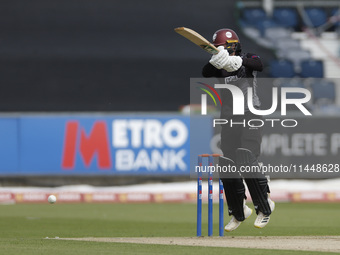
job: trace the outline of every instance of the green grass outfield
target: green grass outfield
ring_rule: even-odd
[[[53,240],[44,238],[65,237],[182,237],[195,236],[196,226],[196,204],[53,204],[17,204],[17,205],[0,205],[0,253],[8,255],[45,254],[51,255],[56,254],[181,254],[226,254],[230,255],[239,254],[321,254],[318,252],[258,250],[237,248],[221,248],[160,245],[111,243]],[[340,235],[340,203],[325,203],[321,204],[311,203],[296,204],[292,203],[277,203],[269,225],[263,229],[257,229],[252,226],[255,219],[254,214],[234,232],[225,234],[232,236],[277,236],[328,235]],[[214,235],[218,236],[218,204],[214,208]],[[203,234],[207,235],[207,205],[203,206]],[[225,222],[230,218],[225,217]]]

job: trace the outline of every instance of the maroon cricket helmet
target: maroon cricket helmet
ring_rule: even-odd
[[[234,31],[230,29],[224,28],[219,30],[218,30],[214,33],[213,38],[213,43],[216,47],[222,45],[230,43],[240,43],[238,36],[235,31]]]
[[[239,55],[241,51],[241,46],[240,41],[236,32],[231,29],[224,28],[219,30],[218,30],[214,33],[213,38],[213,44],[217,47],[222,45],[226,45],[225,47],[228,51],[230,54],[235,51],[236,55]]]

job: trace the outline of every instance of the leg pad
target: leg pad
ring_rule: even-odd
[[[268,193],[270,192],[267,179],[262,173],[259,172],[255,173],[251,173],[245,176],[245,181],[249,190],[251,196],[257,213],[260,211],[266,215],[271,215],[271,210],[268,201]],[[236,152],[237,162],[236,162],[238,166],[259,166],[258,160],[253,153],[249,150],[243,148],[239,148]]]

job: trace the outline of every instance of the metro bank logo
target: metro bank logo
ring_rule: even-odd
[[[105,121],[96,121],[93,126],[91,133],[88,135],[86,134],[84,129],[81,128],[78,121],[68,121],[66,124],[65,139],[63,152],[62,167],[64,169],[71,169],[75,168],[76,154],[78,150],[84,162],[87,167],[89,166],[94,156],[97,156],[98,160],[98,167],[101,169],[110,169],[112,166],[109,143],[107,127]]]
[[[88,169],[92,171],[99,170],[109,170],[115,172],[133,172],[137,173],[144,172],[183,172],[188,171],[189,166],[189,121],[183,118],[167,118],[161,117],[152,118],[121,118],[117,119],[107,118],[100,120],[95,119],[82,122],[82,120],[68,120],[65,125],[64,140],[62,154],[62,161],[61,165],[63,170],[69,170]]]

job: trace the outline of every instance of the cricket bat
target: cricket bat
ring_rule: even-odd
[[[174,29],[175,31],[176,32],[189,40],[200,47],[207,52],[214,55],[218,53],[219,51],[215,46],[202,36],[198,33],[191,29],[184,27],[179,27]]]

